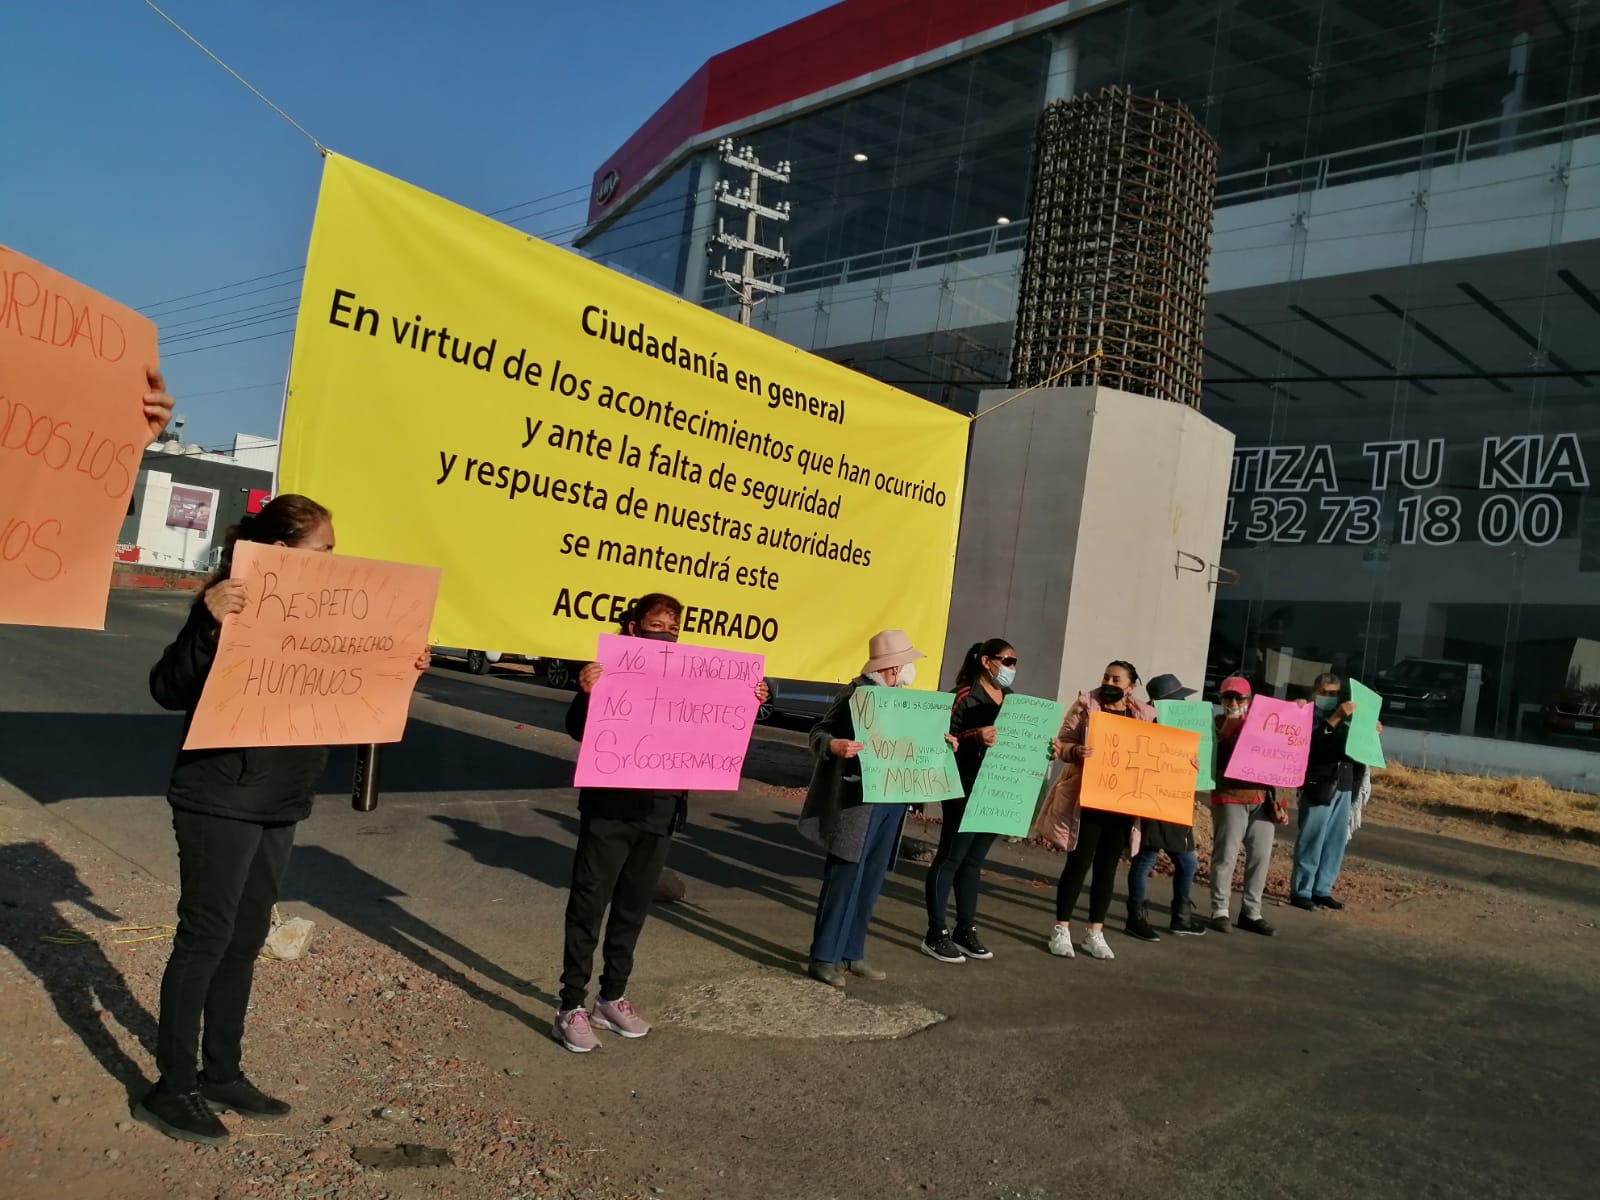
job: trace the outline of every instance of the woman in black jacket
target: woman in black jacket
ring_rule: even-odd
[[[241,1072],[241,1044],[256,960],[267,935],[297,823],[310,814],[313,794],[328,757],[325,746],[178,750],[168,790],[179,854],[180,891],[175,942],[162,980],[157,1050],[158,1082],[134,1109],[135,1117],[177,1139],[212,1144],[227,1141],[228,1133],[214,1114],[230,1110],[250,1118],[277,1119],[289,1113],[288,1104],[263,1094]],[[285,494],[243,520],[230,537],[219,572],[192,607],[184,627],[150,672],[150,694],[164,708],[185,712],[185,737],[214,659],[223,620],[248,606],[249,583],[229,577],[234,542],[239,539],[328,553],[335,549],[331,512],[305,496]],[[425,647],[415,666],[426,670],[428,655]]]
[[[939,846],[926,875],[925,896],[929,925],[920,949],[926,954],[944,963],[963,963],[967,958],[986,960],[994,957],[978,937],[975,925],[982,865],[997,836],[991,833],[961,833],[959,827],[987,750],[996,740],[995,722],[1014,679],[1018,658],[1006,639],[993,638],[970,647],[957,675],[949,732],[957,741],[955,756],[964,797],[942,802]],[[946,925],[947,905],[952,889],[956,899],[956,923],[953,933]]]

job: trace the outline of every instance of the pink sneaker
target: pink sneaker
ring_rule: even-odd
[[[551,1036],[571,1052],[586,1053],[598,1047],[600,1043],[591,1026],[590,1014],[581,1008],[558,1013],[551,1030]]]
[[[645,1037],[651,1030],[651,1026],[638,1016],[630,1002],[624,998],[613,1002],[597,1001],[591,1017],[594,1028],[614,1032],[625,1038],[632,1039]]]

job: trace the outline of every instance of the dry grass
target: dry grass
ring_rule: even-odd
[[[1410,768],[1396,764],[1374,774],[1374,799],[1413,806],[1437,813],[1600,842],[1600,796],[1561,790],[1538,778],[1476,776]]]

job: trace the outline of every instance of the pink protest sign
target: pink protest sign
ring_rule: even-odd
[[[736,791],[759,705],[754,691],[764,676],[763,655],[608,634],[600,636],[597,660],[605,669],[593,688],[575,775],[575,786],[675,790]]]
[[[1314,710],[1310,705],[1257,695],[1252,701],[1224,774],[1231,779],[1277,787],[1299,787],[1305,778]]]

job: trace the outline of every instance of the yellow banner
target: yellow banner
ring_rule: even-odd
[[[684,602],[683,640],[765,654],[769,675],[846,680],[861,668],[868,636],[882,628],[903,628],[929,657],[921,678],[937,681],[950,595],[967,436],[967,419],[728,320],[345,158],[327,155],[300,304],[282,438],[279,490],[306,493],[334,510],[340,552],[444,568],[432,634],[435,644],[585,659],[631,598],[666,591]]]

